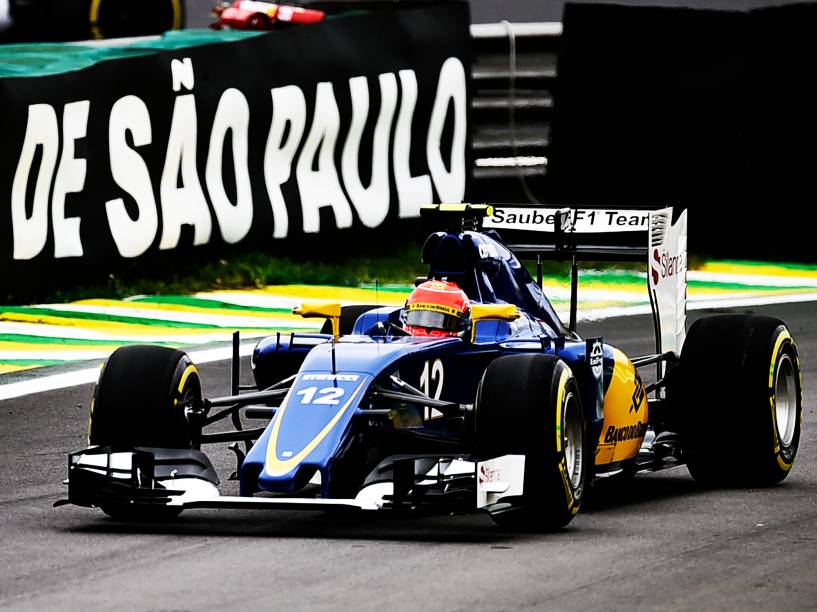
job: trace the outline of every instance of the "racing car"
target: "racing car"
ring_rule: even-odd
[[[310,24],[322,21],[326,15],[323,11],[285,4],[281,4],[252,0],[237,0],[231,3],[224,2],[217,5],[213,10],[213,15],[218,17],[218,21],[211,25],[211,29],[218,30],[227,27],[234,29],[253,30],[271,30],[275,25],[288,24]]]
[[[702,318],[686,329],[686,210],[676,215],[671,208],[619,210],[456,204],[423,207],[423,216],[437,227],[421,248],[426,269],[404,307],[302,303],[295,314],[325,320],[319,333],[280,333],[259,341],[252,353],[253,386],[239,386],[238,336],[233,342],[232,388],[226,397],[203,398],[200,374],[186,353],[163,346],[129,346],[117,349],[103,366],[92,400],[87,447],[69,455],[67,503],[96,508],[117,519],[166,519],[192,508],[258,508],[387,513],[397,516],[485,511],[504,529],[555,530],[568,524],[579,511],[588,486],[596,479],[628,476],[685,464],[694,479],[708,485],[768,486],[784,480],[792,468],[800,439],[802,408],[800,368],[796,344],[785,322],[766,316],[724,315]],[[646,288],[652,305],[655,352],[631,357],[600,337],[581,339],[576,330],[579,261],[649,260]],[[542,290],[544,259],[571,262],[570,320],[565,325]],[[202,447],[227,442],[236,455],[237,496],[220,493],[220,478]],[[211,427],[227,419],[235,426],[228,431]],[[521,262],[536,260],[536,279]],[[262,421],[262,427],[246,428],[248,420]]]

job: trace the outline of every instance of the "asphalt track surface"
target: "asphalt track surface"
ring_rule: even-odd
[[[788,320],[800,348],[805,380],[805,428],[793,473],[782,485],[766,490],[700,490],[682,468],[603,485],[569,527],[552,535],[524,535],[501,532],[482,514],[401,521],[289,512],[195,510],[168,524],[117,524],[96,511],[74,507],[52,508],[52,503],[63,495],[66,454],[83,446],[91,385],[0,401],[0,543],[0,608],[31,610],[61,609],[196,610],[246,609],[303,610],[501,610],[505,609],[604,610],[621,608],[675,610],[770,608],[813,609],[817,596],[817,416],[817,332],[814,325],[817,304],[805,303],[754,309]],[[603,335],[631,353],[649,352],[650,336],[646,317],[632,317],[585,325],[579,330],[586,336]],[[229,373],[226,362],[202,366],[207,394],[223,393]],[[212,456],[223,480],[232,468],[228,451],[219,444]]]

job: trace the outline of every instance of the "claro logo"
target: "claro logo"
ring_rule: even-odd
[[[653,285],[658,285],[660,280],[675,276],[686,270],[686,260],[684,254],[672,255],[666,250],[660,250],[656,248],[653,251],[652,257],[650,262],[651,266],[651,272]]]

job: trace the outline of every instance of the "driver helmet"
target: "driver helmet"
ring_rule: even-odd
[[[407,300],[404,315],[405,330],[412,336],[422,336],[439,337],[456,336],[467,328],[470,321],[470,302],[466,294],[456,283],[438,280],[430,280],[424,282],[415,288]]]

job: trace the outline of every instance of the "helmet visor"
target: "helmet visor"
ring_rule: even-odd
[[[435,311],[418,309],[411,309],[406,314],[405,323],[409,326],[436,329],[451,332],[461,330],[465,321],[461,318],[456,316]]]

